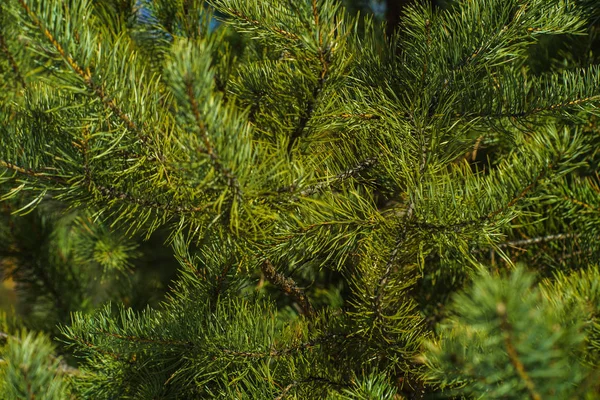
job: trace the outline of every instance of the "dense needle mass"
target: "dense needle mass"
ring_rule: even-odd
[[[600,271],[600,181],[598,177],[598,104],[600,100],[600,68],[597,63],[599,5],[593,0],[461,0],[404,6],[395,32],[368,16],[353,15],[337,0],[152,0],[5,0],[0,6],[0,269],[17,290],[16,316],[0,318],[0,399],[414,399],[437,398],[541,399],[596,398],[600,393]]]

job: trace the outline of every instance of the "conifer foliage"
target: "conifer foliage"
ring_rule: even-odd
[[[390,35],[373,18],[349,14],[337,0],[99,0],[4,0],[0,5],[0,183],[1,187],[0,272],[14,280],[25,303],[16,319],[4,318],[0,339],[0,397],[10,399],[370,399],[479,398],[542,399],[595,398],[600,395],[600,245],[600,206],[597,145],[600,71],[594,51],[599,7],[592,1],[548,0],[456,0],[436,9],[420,1],[406,8],[397,30]],[[177,263],[177,274],[160,304],[146,292],[162,293],[161,278],[141,265],[157,265],[163,272]],[[584,52],[569,51],[569,40],[587,44]],[[545,52],[544,65],[534,58]]]

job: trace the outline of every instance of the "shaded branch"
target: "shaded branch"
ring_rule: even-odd
[[[317,346],[339,338],[345,339],[346,335],[328,334],[316,339],[289,348],[281,349],[271,348],[270,350],[262,352],[240,351],[223,348],[220,349],[223,353],[231,355],[252,358],[257,358],[280,357],[291,355],[295,353],[311,349]]]
[[[0,49],[6,56],[9,62],[18,82],[24,87],[28,86],[27,85],[23,77],[20,72],[19,68],[6,43],[3,35],[0,32]]]
[[[204,143],[204,149],[199,149],[201,152],[209,156],[211,162],[217,171],[227,178],[229,184],[234,190],[234,194],[237,196],[241,196],[242,194],[238,179],[231,171],[230,169],[224,166],[216,153],[208,135],[208,129],[201,116],[198,104],[193,92],[193,82],[190,77],[186,82],[186,90],[192,109],[193,114]]]
[[[324,88],[325,78],[324,68],[322,68],[318,81],[311,93],[311,97],[310,97],[294,131],[291,136],[287,148],[287,153],[291,155],[292,150],[296,141],[300,138],[308,124],[314,112],[319,95]]]
[[[90,180],[88,183],[92,184],[103,196],[114,200],[118,200],[145,207],[169,212],[173,214],[188,213],[194,213],[204,211],[209,205],[198,207],[189,207],[173,205],[152,200],[136,197],[126,192],[121,191],[111,186],[100,185]]]
[[[126,335],[122,335],[114,333],[99,329],[92,333],[95,334],[100,334],[114,338],[119,340],[137,343],[150,344],[154,344],[164,346],[174,346],[193,347],[193,343],[186,341],[181,341],[161,339],[156,339],[148,338],[137,336]]]
[[[311,4],[314,21],[317,32],[317,39],[318,55],[321,68],[317,84],[313,89],[310,98],[306,104],[304,111],[300,117],[298,124],[295,130],[292,134],[288,144],[287,151],[290,155],[296,141],[300,138],[313,114],[320,94],[324,88],[326,79],[329,69],[329,61],[326,56],[326,52],[323,46],[322,31],[321,33],[319,18],[319,11],[317,5],[317,0],[312,0]]]
[[[276,400],[282,400],[286,397],[288,392],[293,388],[299,385],[301,383],[297,381],[293,381],[293,382],[287,385],[278,396],[273,399]]]
[[[261,270],[269,282],[276,286],[286,294],[294,299],[300,306],[304,315],[309,316],[314,312],[313,308],[308,298],[302,289],[299,288],[294,280],[276,271],[275,267],[273,265],[269,260],[265,260],[261,265]]]
[[[361,113],[357,114],[347,113],[344,113],[336,115],[332,116],[344,119],[356,118],[364,120],[378,120],[382,118],[380,115],[369,113]]]
[[[357,174],[374,166],[378,161],[378,157],[371,157],[364,160],[355,166],[337,175],[330,181],[318,183],[312,186],[309,186],[298,193],[302,196],[309,196],[320,191],[325,188],[331,187],[345,180],[355,176]]]

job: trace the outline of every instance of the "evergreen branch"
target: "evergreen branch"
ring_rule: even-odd
[[[511,241],[498,244],[497,247],[499,248],[516,247],[532,245],[541,243],[545,243],[558,240],[562,240],[576,238],[579,236],[575,234],[564,233],[559,234],[551,235],[527,239]]]
[[[563,233],[558,234],[543,236],[527,239],[509,241],[497,244],[495,247],[500,249],[505,248],[518,248],[522,246],[527,246],[555,241],[570,239],[575,239],[579,237],[579,234]],[[474,249],[473,252],[476,253],[481,253],[487,250],[485,249]]]
[[[295,129],[290,138],[287,149],[287,153],[290,155],[295,143],[302,135],[306,127],[314,112],[319,95],[324,88],[327,70],[327,64],[322,64],[320,76],[316,84],[311,93],[311,97],[307,100],[306,106],[301,116]]]
[[[471,54],[467,54],[464,59],[459,62],[455,65],[450,68],[453,77],[457,72],[461,72],[464,68],[470,64],[482,54],[484,54],[485,49],[490,49],[495,42],[505,34],[509,32],[508,25],[514,21],[510,21],[508,24],[504,25],[495,31],[493,35],[487,37]],[[444,85],[444,89],[449,86],[452,82],[452,78],[445,81]],[[526,8],[526,4],[522,4],[522,9]],[[498,44],[502,42],[498,40]],[[519,13],[517,12],[515,15]]]
[[[553,167],[554,165],[550,164],[540,172],[529,185],[524,188],[505,205],[496,209],[489,213],[478,218],[459,222],[453,224],[443,225],[431,223],[420,222],[418,221],[410,224],[411,226],[423,229],[438,231],[452,231],[457,232],[468,226],[472,226],[493,220],[496,217],[500,214],[506,211],[515,205],[527,195],[532,190],[536,187],[540,180],[542,180]]]
[[[312,230],[325,227],[329,228],[330,227],[337,226],[352,225],[356,223],[355,221],[327,221],[323,222],[315,223],[304,226],[295,232],[286,236],[282,236],[275,238],[279,241],[286,241],[309,232]],[[371,224],[372,225],[376,223],[368,220],[367,224]]]
[[[43,23],[29,7],[24,0],[18,0],[21,5],[33,22],[40,30],[60,55],[82,80],[85,84],[89,92],[96,95],[104,105],[117,115],[120,120],[124,123],[128,129],[136,134],[142,143],[147,143],[150,137],[142,133],[137,124],[124,112],[119,105],[105,93],[104,88],[98,85],[94,82],[93,77],[89,68],[84,68],[69,54],[65,51],[63,47],[56,39],[49,30],[45,27]]]
[[[287,295],[293,298],[300,306],[304,315],[309,316],[313,314],[314,310],[308,298],[302,289],[299,288],[294,280],[276,271],[275,267],[273,265],[269,260],[265,260],[261,265],[261,270],[265,276],[266,279],[281,290]]]
[[[555,111],[561,109],[570,107],[584,103],[592,102],[596,102],[600,101],[600,95],[596,95],[594,96],[590,96],[583,98],[573,100],[566,102],[555,104],[543,107],[538,107],[531,110],[515,114],[506,114],[501,117],[516,117],[514,118],[530,116],[531,115],[548,111]]]
[[[67,364],[64,359],[58,357],[51,354],[50,357],[53,361],[58,361],[58,372],[69,375],[78,375],[81,373],[80,370]],[[18,343],[23,343],[18,337],[8,334],[4,332],[0,331],[0,340],[9,341],[14,341]]]
[[[220,293],[221,293],[223,284],[228,272],[230,268],[233,263],[230,261],[228,261],[223,264],[225,265],[221,272],[216,278],[216,285],[214,289],[214,300],[218,300]],[[213,303],[215,307],[216,305],[216,301]]]
[[[346,113],[342,113],[334,116],[340,118],[344,119],[357,118],[363,120],[378,120],[382,118],[380,115],[369,113],[362,113],[356,114]]]
[[[76,335],[71,335],[69,339],[77,342],[89,349],[90,351],[99,353],[105,356],[111,357],[113,360],[130,364],[134,363],[136,359],[133,357],[128,360],[124,360],[120,354],[102,349],[98,346],[88,341],[81,337]]]
[[[191,77],[188,77],[185,81],[186,90],[188,98],[192,107],[192,111],[197,125],[203,140],[205,148],[199,150],[203,153],[208,155],[215,169],[226,177],[230,186],[234,189],[234,195],[242,197],[242,192],[237,177],[226,167],[222,163],[212,145],[208,133],[208,129],[201,116],[198,104],[193,91],[193,82]]]
[[[386,264],[385,271],[379,280],[375,291],[376,297],[373,303],[377,318],[380,318],[382,314],[382,302],[385,288],[387,284],[394,265],[397,259],[400,248],[405,241],[408,230],[408,224],[405,223],[396,241]],[[403,219],[406,221],[411,217],[414,209],[414,203],[411,201]]]
[[[297,381],[293,381],[293,382],[287,385],[278,396],[273,399],[276,400],[282,400],[286,397],[288,392],[293,388],[299,385],[301,383]]]
[[[103,185],[97,183],[92,176],[89,164],[88,144],[89,136],[88,130],[84,128],[84,136],[81,142],[74,146],[81,152],[83,159],[84,179],[90,192],[91,187],[95,187],[103,196],[109,199],[121,201],[140,206],[169,212],[173,214],[186,213],[193,213],[202,211],[208,206],[198,207],[190,207],[176,206],[174,207],[169,204],[165,204],[155,200],[149,200],[136,197],[126,192],[121,191],[111,186]]]
[[[538,182],[546,176],[549,171],[553,169],[553,165],[551,162],[547,167],[542,169],[538,175],[534,179],[534,180],[519,193],[515,197],[510,200],[508,204],[504,207],[496,210],[484,217],[487,220],[491,220],[498,215],[514,206],[518,202],[526,196],[531,190],[537,186]]]
[[[319,11],[317,5],[317,0],[312,0],[311,3],[312,11],[314,19],[315,27],[317,31],[318,44],[319,52],[319,59],[322,67],[320,79],[324,80],[327,73],[328,68],[328,64],[325,59],[325,52],[323,46],[323,42],[321,29],[319,19]]]
[[[319,18],[319,11],[317,5],[317,0],[312,0],[311,3],[312,11],[314,19],[315,26],[317,30],[318,40],[319,47],[322,48],[322,40],[320,27]]]
[[[379,158],[375,157],[371,157],[364,160],[352,168],[342,172],[335,176],[331,181],[318,183],[314,185],[308,187],[302,190],[299,194],[306,197],[316,193],[326,188],[332,187],[339,183],[356,175],[363,171],[368,169],[373,166],[377,164]]]
[[[238,356],[252,358],[275,358],[289,356],[295,353],[300,352],[314,348],[317,346],[338,338],[346,338],[346,335],[328,334],[314,340],[307,342],[288,348],[282,349],[272,348],[267,352],[238,351],[224,348],[219,348],[223,353]]]
[[[597,211],[600,209],[599,208],[590,204],[575,198],[567,197],[563,197],[563,199],[572,203],[591,210]]]
[[[293,132],[288,145],[287,151],[291,156],[291,152],[296,141],[300,138],[304,131],[315,110],[317,101],[320,94],[325,87],[325,83],[329,68],[329,62],[326,57],[319,20],[319,11],[317,5],[317,0],[312,0],[311,4],[315,27],[317,31],[318,44],[318,55],[321,68],[317,84],[313,89],[311,96],[307,103],[304,111],[301,116],[295,131]]]
[[[27,85],[23,77],[20,72],[18,65],[16,61],[12,55],[5,41],[4,37],[0,31],[0,48],[7,58],[10,64],[14,74],[18,82],[25,88]]]
[[[505,339],[504,343],[510,361],[519,376],[523,380],[532,400],[541,400],[541,396],[536,391],[535,385],[533,381],[529,376],[521,360],[520,360],[518,352],[513,343],[512,333],[512,328],[508,319],[506,307],[505,303],[499,303],[497,306],[497,312],[501,319],[501,328],[504,332]]]
[[[122,335],[115,333],[110,332],[100,329],[99,329],[91,334],[100,334],[120,340],[134,343],[151,344],[160,345],[171,346],[194,347],[193,343],[188,341],[182,341],[159,339],[145,338],[145,337],[126,335]]]
[[[197,207],[172,206],[169,204],[162,203],[158,201],[145,199],[134,196],[126,192],[121,191],[111,186],[97,184],[92,180],[88,180],[88,184],[92,184],[103,196],[110,199],[122,201],[148,208],[167,211],[175,215],[181,213],[194,213],[202,211],[209,207],[209,204]]]
[[[480,118],[523,118],[546,112],[556,111],[588,103],[596,103],[600,101],[600,95],[593,95],[595,96],[590,96],[560,103],[552,104],[547,106],[532,108],[534,109],[513,113],[495,113],[491,114],[483,113],[473,113],[469,112],[465,113],[455,113],[454,116],[458,118],[464,118],[466,117],[471,118],[475,117]]]
[[[376,296],[374,303],[375,314],[377,318],[380,318],[382,314],[382,303],[385,287],[386,286],[397,258],[399,250],[406,239],[408,233],[409,221],[412,219],[415,206],[414,199],[411,199],[403,217],[404,224],[392,250],[387,262],[384,273],[380,279],[375,290]],[[419,168],[419,180],[422,182],[425,169],[427,165],[427,146],[424,144],[422,148],[421,161]]]
[[[251,18],[239,11],[233,9],[229,7],[219,8],[224,11],[225,11],[246,23],[252,25],[256,27],[263,27],[263,24],[259,21],[255,20]],[[268,30],[271,30],[287,39],[290,39],[298,41],[300,40],[300,37],[297,35],[280,28],[274,27],[269,27]]]
[[[12,163],[0,160],[0,166],[14,171],[18,173],[32,177],[41,179],[50,180],[63,185],[67,185],[69,182],[63,178],[56,176],[49,175],[43,172],[21,167]]]
[[[382,301],[386,284],[390,276],[400,248],[404,242],[408,233],[409,221],[412,219],[415,206],[415,201],[411,198],[403,218],[404,223],[401,231],[396,241],[393,249],[388,259],[384,273],[381,277],[375,290],[376,296],[374,306],[377,318],[380,318],[382,314]],[[425,171],[427,167],[427,144],[423,143],[421,150],[421,161],[419,167],[419,183],[423,181]],[[430,24],[428,20],[426,24]]]
[[[89,138],[89,131],[84,128],[84,136],[81,142],[74,146],[82,153],[83,159],[84,179],[87,185],[88,191],[93,186],[104,196],[109,199],[122,201],[148,208],[152,208],[170,212],[174,214],[185,212],[195,212],[203,210],[206,207],[180,207],[182,206],[173,207],[168,204],[164,204],[154,200],[148,200],[137,198],[130,194],[119,190],[113,187],[102,185],[97,183],[92,176],[89,164],[88,142]]]
[[[420,80],[421,84],[422,91],[425,87],[426,78],[428,70],[429,63],[429,59],[431,43],[431,22],[428,18],[425,22],[425,44],[426,48],[425,57],[423,57],[422,75]]]

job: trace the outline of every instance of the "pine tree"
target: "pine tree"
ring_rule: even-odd
[[[427,1],[406,6],[397,30],[390,34],[370,17],[349,14],[337,0],[159,0],[5,0],[0,6],[0,157],[2,197],[1,271],[16,282],[21,300],[16,317],[5,317],[0,325],[0,394],[6,399],[240,399],[597,398],[600,394],[600,244],[600,206],[597,145],[600,69],[597,65],[597,21],[600,10],[593,0],[457,0],[435,8]]]

